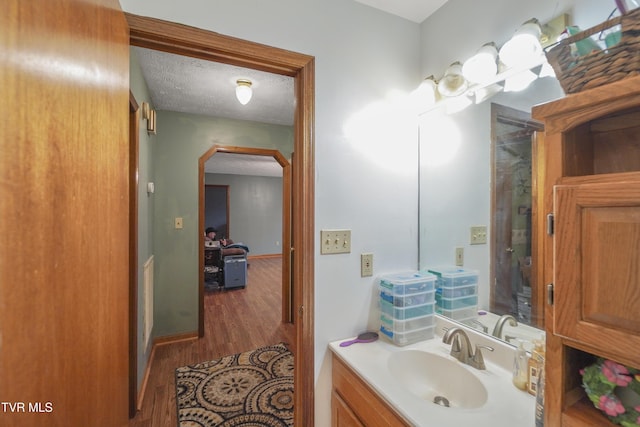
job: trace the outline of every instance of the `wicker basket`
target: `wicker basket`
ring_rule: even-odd
[[[553,68],[564,91],[568,94],[575,93],[640,74],[640,7],[622,16],[616,17],[561,41],[546,50],[547,60]],[[572,54],[572,44],[585,38],[609,29],[621,24],[621,41],[614,46],[601,51],[596,51],[586,55],[577,57]]]

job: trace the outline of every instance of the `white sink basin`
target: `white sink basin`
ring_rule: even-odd
[[[470,409],[482,407],[487,401],[488,395],[487,390],[480,380],[458,362],[436,354],[419,350],[405,350],[389,354],[388,365],[391,375],[413,394],[426,401],[445,406],[447,402],[450,408],[461,408]]]

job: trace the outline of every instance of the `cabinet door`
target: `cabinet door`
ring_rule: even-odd
[[[332,427],[365,427],[359,420],[343,399],[334,391],[332,393]]]
[[[555,285],[554,318],[554,333],[599,348],[607,348],[622,356],[638,359],[637,351],[640,346],[640,181],[628,182],[588,183],[556,186],[554,196],[555,226],[554,249],[554,281]]]

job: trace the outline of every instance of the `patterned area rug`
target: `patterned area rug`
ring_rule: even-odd
[[[294,361],[293,354],[282,343],[224,357],[220,359],[176,369],[176,381],[179,427],[208,427],[212,426],[231,427],[256,427],[260,426],[271,427],[293,426],[293,377]]]

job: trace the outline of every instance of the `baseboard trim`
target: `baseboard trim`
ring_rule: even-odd
[[[197,332],[190,332],[186,333],[156,338],[153,341],[151,352],[145,371],[141,388],[137,399],[136,410],[141,411],[152,366],[155,357],[156,349],[160,346],[181,342],[195,340],[199,339]]]
[[[156,347],[152,345],[151,353],[148,359],[143,378],[142,385],[138,394],[137,399],[136,410],[139,411],[141,410],[150,374],[152,364],[154,359],[155,351]]]
[[[281,253],[278,253],[274,254],[270,254],[252,255],[248,255],[247,258],[248,260],[255,259],[263,259],[278,258],[282,257],[282,254]]]
[[[155,338],[153,342],[154,347],[164,345],[186,341],[195,340],[199,339],[197,330],[192,332],[188,332],[179,334],[160,337]]]

